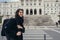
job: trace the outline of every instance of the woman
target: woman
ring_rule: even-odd
[[[23,9],[19,9],[16,11],[15,18],[17,22],[18,32],[16,33],[17,37],[16,39],[19,40],[23,40],[23,36],[22,33],[24,33],[25,29],[23,25],[24,20],[23,13]],[[23,30],[22,31],[22,29],[23,29]]]
[[[15,18],[10,19],[9,23],[5,26],[7,26],[6,30],[6,34],[5,32],[7,39],[8,40],[23,40],[23,34],[25,31],[25,29],[23,25],[24,21],[23,13],[23,9],[18,9],[15,14]]]

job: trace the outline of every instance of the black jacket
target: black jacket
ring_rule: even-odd
[[[20,18],[11,18],[9,22],[8,23],[7,25],[6,23],[7,28],[5,29],[6,33],[6,35],[7,35],[14,38],[17,37],[16,34],[19,30],[20,31],[23,33],[25,32],[25,29],[23,25],[24,20],[23,19],[19,17]],[[23,29],[18,29],[17,27],[17,23],[19,26],[20,24],[22,28],[23,26]],[[22,40],[23,37],[23,34],[20,36]]]

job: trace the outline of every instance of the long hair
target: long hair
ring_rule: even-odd
[[[18,18],[20,16],[18,14],[20,10],[23,12],[24,12],[23,9],[17,9],[15,13],[15,18]]]

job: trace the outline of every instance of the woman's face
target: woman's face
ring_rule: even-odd
[[[18,14],[21,18],[23,15],[23,11],[21,10],[20,9]]]

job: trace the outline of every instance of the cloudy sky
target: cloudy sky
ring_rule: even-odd
[[[18,1],[20,0],[0,0],[0,2],[4,2],[6,1],[9,2]]]

